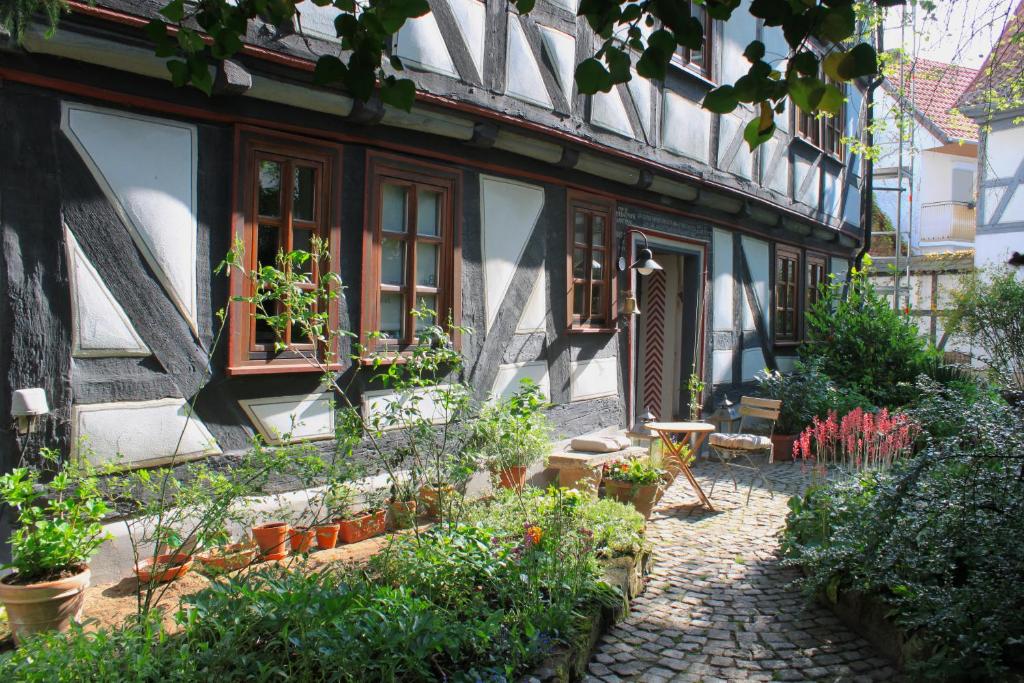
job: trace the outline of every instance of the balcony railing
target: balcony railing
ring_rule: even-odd
[[[976,217],[975,207],[973,203],[949,201],[924,204],[921,208],[921,223],[920,238],[922,242],[949,241],[960,241],[973,242],[975,237]]]

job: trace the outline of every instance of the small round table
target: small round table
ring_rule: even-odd
[[[712,504],[699,485],[681,452],[695,434],[693,453],[698,453],[707,435],[715,431],[715,426],[705,422],[649,422],[644,425],[659,435],[663,444],[670,454],[677,460],[682,471],[703,505],[714,512]],[[671,437],[675,434],[684,435],[676,444]]]

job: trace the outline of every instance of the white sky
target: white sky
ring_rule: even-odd
[[[916,30],[912,30],[909,24],[903,33],[906,43],[905,48],[910,55],[915,54],[923,58],[975,68],[979,68],[999,36],[1007,19],[1019,0],[934,0],[937,7],[934,13],[926,18],[921,8],[917,9]],[[894,7],[889,10],[889,17],[885,23],[884,48],[889,49],[899,47],[901,42],[900,18],[902,13],[902,7]],[[908,18],[913,11],[908,2],[906,9]]]

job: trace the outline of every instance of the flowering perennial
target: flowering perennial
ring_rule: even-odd
[[[612,480],[640,485],[646,485],[658,483],[666,471],[657,467],[647,458],[633,458],[631,459],[613,461],[604,465],[604,477]]]
[[[890,414],[884,407],[877,414],[857,408],[839,419],[835,411],[830,411],[824,421],[816,416],[811,423],[800,435],[793,447],[793,458],[814,461],[823,466],[835,466],[850,471],[862,471],[866,469],[884,469],[892,465],[896,458],[910,454],[919,428],[905,413]]]

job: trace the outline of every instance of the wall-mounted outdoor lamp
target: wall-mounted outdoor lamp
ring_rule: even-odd
[[[643,238],[645,244],[638,252],[638,258],[629,267],[637,270],[639,274],[645,276],[649,275],[656,270],[662,270],[662,267],[653,258],[653,254],[649,247],[648,241],[646,235],[638,230],[633,230]],[[620,241],[619,252],[618,267],[621,272],[627,270],[627,263],[624,250],[626,236],[632,231],[627,230],[623,235]]]
[[[34,432],[37,428],[41,417],[50,413],[45,391],[43,388],[16,389],[12,396],[11,416],[15,421],[18,433],[24,435]]]

